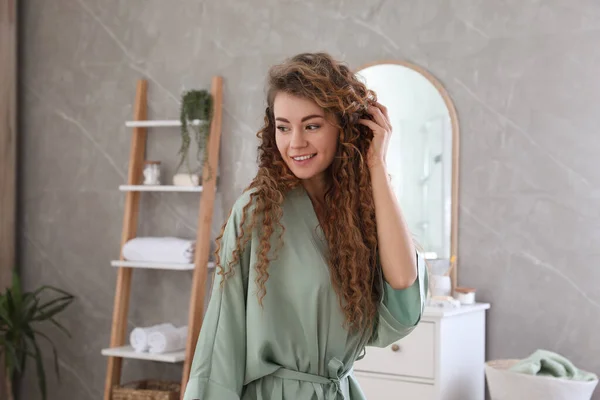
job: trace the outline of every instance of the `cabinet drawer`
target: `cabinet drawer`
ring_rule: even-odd
[[[383,377],[373,376],[357,372],[354,374],[362,390],[366,399],[387,400],[434,400],[435,391],[433,385],[404,381],[398,379],[393,377]]]
[[[355,371],[363,371],[415,377],[430,379],[434,379],[435,337],[435,324],[431,322],[421,322],[414,330],[413,332],[403,339],[385,348],[366,347],[366,355],[362,360],[355,362],[354,367]]]

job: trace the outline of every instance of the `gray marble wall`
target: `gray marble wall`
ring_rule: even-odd
[[[600,330],[600,174],[599,161],[600,91],[600,3],[594,0],[501,1],[470,0],[434,1],[310,1],[85,0],[25,0],[21,2],[21,168],[20,259],[27,288],[49,283],[73,292],[78,300],[60,319],[74,334],[70,340],[49,326],[46,332],[57,342],[63,381],[60,387],[50,375],[50,399],[100,399],[107,365],[99,350],[108,344],[116,273],[108,263],[118,255],[124,197],[116,188],[126,177],[130,135],[123,122],[131,117],[136,79],[148,78],[150,118],[177,118],[179,94],[186,88],[209,86],[211,75],[220,74],[225,78],[221,185],[215,224],[216,232],[225,212],[255,172],[255,133],[262,121],[264,76],[269,66],[296,52],[326,50],[355,67],[380,59],[405,59],[426,67],[444,83],[455,102],[461,122],[460,251],[459,284],[477,287],[479,299],[493,303],[489,313],[488,358],[521,357],[540,347],[561,352],[582,367],[600,373],[600,345],[595,334]],[[185,322],[190,273],[135,271],[129,327],[168,319]],[[144,195],[140,234],[194,235],[197,196],[192,194]],[[148,157],[163,160],[168,176],[174,171],[178,141],[176,129],[151,132]],[[178,377],[179,367],[133,361],[125,363],[124,380],[151,376]],[[25,399],[39,399],[30,376],[22,387]]]

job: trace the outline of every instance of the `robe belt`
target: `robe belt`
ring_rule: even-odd
[[[271,375],[284,379],[288,379],[313,383],[318,400],[345,400],[341,385],[344,379],[346,379],[352,372],[352,367],[346,371],[343,371],[343,364],[338,358],[332,358],[328,364],[329,374],[336,377],[330,378],[324,376],[300,372],[282,367]]]

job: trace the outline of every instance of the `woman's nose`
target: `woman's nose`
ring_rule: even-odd
[[[292,133],[292,138],[290,144],[291,148],[301,148],[306,147],[307,143],[302,131],[300,130],[294,130]]]

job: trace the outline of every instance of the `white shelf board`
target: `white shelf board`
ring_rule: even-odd
[[[126,127],[181,127],[181,120],[141,120],[139,121],[126,121]],[[206,121],[200,120],[194,120],[187,123],[190,125],[198,126],[202,123],[206,123]]]
[[[147,352],[137,352],[130,346],[121,346],[123,347],[108,348],[102,349],[101,354],[105,356],[119,357],[123,358],[144,360],[170,363],[178,363],[185,360],[185,350],[169,353],[155,354]]]
[[[125,261],[115,260],[110,262],[113,267],[119,267],[142,268],[150,269],[173,270],[192,270],[195,268],[195,264],[191,263],[169,263],[151,262],[129,261]],[[208,269],[213,269],[215,266],[213,262],[208,262]]]
[[[186,186],[164,185],[120,185],[119,188],[120,191],[134,191],[157,192],[202,192],[203,188],[202,186]]]

